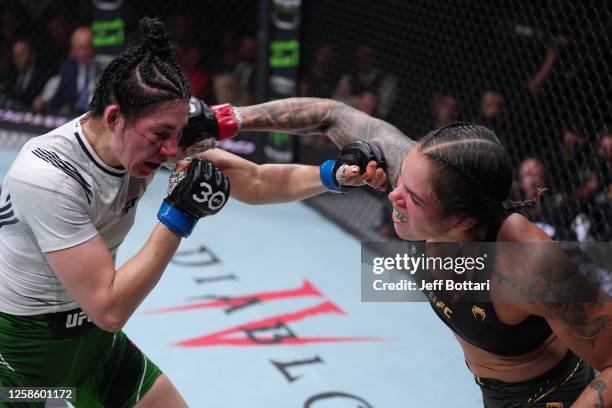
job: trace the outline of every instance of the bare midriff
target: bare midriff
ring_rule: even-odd
[[[568,349],[553,333],[538,347],[532,351],[526,354],[515,356],[504,356],[487,351],[473,345],[455,334],[463,350],[466,362],[473,374],[482,378],[490,378],[508,382],[519,382],[529,380],[537,377],[547,372],[560,363],[567,353]]]

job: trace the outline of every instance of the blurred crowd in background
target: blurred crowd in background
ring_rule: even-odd
[[[471,8],[461,4],[428,6],[427,1],[403,2],[384,0],[375,4],[355,0],[351,6],[338,0],[314,0],[303,3],[301,64],[296,95],[336,99],[376,117],[389,121],[416,140],[428,131],[455,121],[473,121],[494,128],[509,153],[516,176],[511,199],[532,199],[539,188],[548,188],[541,206],[523,212],[555,240],[610,241],[612,234],[612,181],[610,171],[612,160],[612,128],[610,56],[611,14],[603,1],[584,6],[561,1],[553,11],[545,5],[515,7],[508,2]],[[14,1],[0,5],[2,28],[0,32],[0,102],[1,108],[70,115],[86,112],[101,67],[94,54],[90,0],[40,1],[33,12],[32,2]],[[255,103],[257,2],[230,1],[224,4],[188,1],[175,8],[159,0],[142,3],[125,1],[123,13],[126,24],[126,46],[135,41],[137,17],[156,14],[164,19],[174,44],[177,60],[187,75],[193,94],[211,104],[226,101],[238,106]],[[325,138],[301,138],[296,152],[298,161],[314,163],[334,155],[335,147]],[[381,217],[379,233],[390,238],[394,236],[387,205]]]

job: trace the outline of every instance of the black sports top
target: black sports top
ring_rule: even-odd
[[[510,356],[526,354],[541,345],[550,335],[552,331],[544,318],[532,315],[516,325],[508,325],[500,321],[497,316],[490,300],[490,291],[480,291],[476,301],[472,302],[468,299],[454,300],[443,290],[422,290],[431,306],[440,319],[452,330],[466,341],[480,348],[497,354]],[[500,226],[496,226],[487,236],[486,242],[495,242]],[[483,282],[490,278],[490,270],[489,275],[483,274],[478,278],[478,282]],[[431,281],[432,276],[426,271],[422,279]]]

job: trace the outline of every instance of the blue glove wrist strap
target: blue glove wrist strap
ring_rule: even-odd
[[[160,222],[173,232],[183,237],[187,237],[190,235],[198,220],[187,214],[177,209],[164,200],[158,212],[157,217]]]
[[[322,183],[328,191],[336,193],[342,193],[348,190],[339,186],[336,181],[335,176],[333,173],[333,169],[335,165],[335,160],[327,160],[320,165],[320,178]]]

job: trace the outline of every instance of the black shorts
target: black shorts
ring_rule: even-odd
[[[542,375],[531,380],[513,383],[506,382],[494,379],[475,377],[477,385],[482,389],[484,408],[516,408],[523,407],[546,408],[568,408],[595,377],[595,372],[589,365],[569,350],[563,360],[556,366]]]

